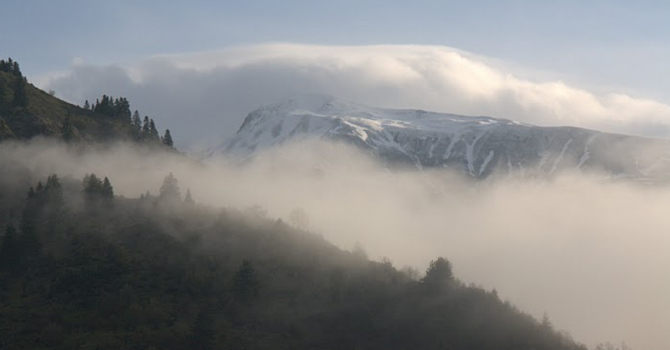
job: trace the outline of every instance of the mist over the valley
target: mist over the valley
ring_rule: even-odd
[[[456,275],[465,282],[496,289],[501,297],[538,317],[546,312],[556,327],[567,331],[590,346],[602,341],[627,342],[633,349],[661,349],[670,346],[670,301],[670,258],[668,254],[670,223],[666,212],[670,206],[670,188],[661,186],[642,186],[623,181],[613,181],[600,174],[564,173],[549,178],[537,179],[506,177],[476,182],[445,170],[417,171],[392,171],[353,148],[338,144],[310,141],[269,150],[242,165],[231,159],[211,159],[205,163],[174,154],[153,152],[124,144],[85,152],[53,141],[37,139],[29,142],[6,142],[0,145],[0,158],[4,164],[18,163],[45,177],[49,174],[80,179],[89,173],[110,177],[117,195],[136,198],[148,190],[156,194],[163,178],[171,171],[178,180],[183,195],[189,188],[196,202],[218,207],[263,208],[269,215],[291,223],[291,212],[304,211],[307,219],[300,224],[345,249],[351,249],[359,242],[373,259],[388,257],[398,268],[408,265],[424,270],[429,261],[437,256],[444,256],[453,262]]]

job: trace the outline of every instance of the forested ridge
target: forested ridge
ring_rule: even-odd
[[[495,292],[465,285],[452,275],[451,265],[446,258],[434,258],[422,280],[394,268],[389,261],[370,261],[361,251],[349,252],[337,248],[319,236],[265,216],[260,210],[218,209],[197,204],[197,196],[183,201],[176,177],[167,176],[158,194],[131,198],[114,196],[113,179],[89,173],[84,179],[59,178],[55,173],[24,190],[21,201],[2,204],[3,235],[0,241],[0,343],[3,349],[456,349],[586,349],[555,329],[547,319],[541,323],[500,299]],[[2,187],[3,198],[12,198],[13,188]]]
[[[28,82],[27,78],[21,72],[19,63],[9,58],[5,60],[0,58],[0,141],[10,139],[29,139],[39,136],[53,138],[73,143],[97,144],[107,142],[127,141],[148,146],[164,146],[172,149],[174,145],[171,133],[167,128],[161,136],[153,119],[145,115],[143,118],[138,110],[132,111],[128,98],[104,95],[92,103],[85,101],[82,107],[58,99],[53,91],[47,92],[41,90]]]

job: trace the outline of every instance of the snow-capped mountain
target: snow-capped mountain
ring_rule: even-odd
[[[263,107],[248,114],[236,135],[209,151],[210,155],[225,154],[247,158],[264,149],[303,139],[318,138],[346,142],[372,154],[389,165],[409,165],[419,169],[439,167],[458,169],[470,176],[478,178],[486,177],[496,172],[548,175],[567,168],[583,170],[602,170],[613,176],[646,179],[666,178],[670,173],[670,141],[606,133],[573,127],[540,127],[497,118],[463,116],[414,110],[400,110],[376,108],[337,100],[329,96],[311,95],[292,99],[282,103]]]

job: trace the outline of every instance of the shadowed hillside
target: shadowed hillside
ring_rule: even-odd
[[[171,174],[165,179],[158,195],[147,194],[137,198],[114,197],[112,180],[90,174],[81,181],[52,175],[25,190],[23,200],[4,203],[0,252],[0,345],[4,349],[427,349],[587,349],[554,330],[548,319],[539,322],[498,298],[496,292],[465,285],[453,276],[451,264],[445,257],[433,260],[421,280],[413,271],[399,272],[389,261],[371,262],[360,248],[352,252],[341,250],[314,234],[265,216],[262,210],[211,209],[197,204],[189,193],[183,200],[177,181]],[[10,198],[19,189],[2,187],[0,198]]]

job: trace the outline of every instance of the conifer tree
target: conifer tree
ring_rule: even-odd
[[[172,173],[169,174],[164,180],[159,193],[159,199],[164,202],[175,203],[181,200],[180,190],[178,186],[178,180],[174,177]]]
[[[64,205],[64,201],[63,196],[62,187],[58,178],[56,174],[48,176],[45,188],[45,193],[47,201],[46,205],[47,204],[54,207],[59,208]]]
[[[154,119],[150,119],[149,122],[149,137],[151,141],[158,142],[161,140],[157,129],[153,120]]]
[[[172,139],[169,129],[167,129],[166,128],[165,133],[162,139],[163,144],[171,148],[174,148],[173,140]]]
[[[38,181],[38,183],[35,188],[35,195],[37,196],[41,196],[43,194],[44,190],[44,186],[41,181]]]
[[[142,130],[142,135],[144,139],[148,139],[150,134],[150,124],[149,117],[147,116],[145,116],[143,121]]]
[[[85,200],[90,203],[96,201],[101,195],[103,187],[103,181],[94,174],[88,174],[83,177],[82,183],[82,187],[83,187],[82,191],[84,195]]]
[[[131,123],[135,132],[136,136],[139,136],[142,130],[142,122],[138,110],[135,110],[132,117],[132,121]]]
[[[12,73],[16,76],[20,78],[22,78],[23,77],[20,69],[19,64],[17,61],[14,61],[13,66],[13,71]]]
[[[194,201],[192,198],[191,191],[190,193],[190,188],[187,188],[187,191],[184,199],[184,203],[188,205],[192,205],[196,203]]]
[[[84,107],[83,108],[87,110],[91,109],[90,108],[90,105],[88,100],[86,100],[84,104]]]
[[[424,286],[431,292],[439,292],[445,290],[449,283],[454,279],[451,262],[441,256],[437,260],[431,261],[425,276],[421,281]]]
[[[113,190],[113,188],[108,178],[106,177],[105,176],[101,189],[101,196],[106,199],[113,199],[114,195]]]

